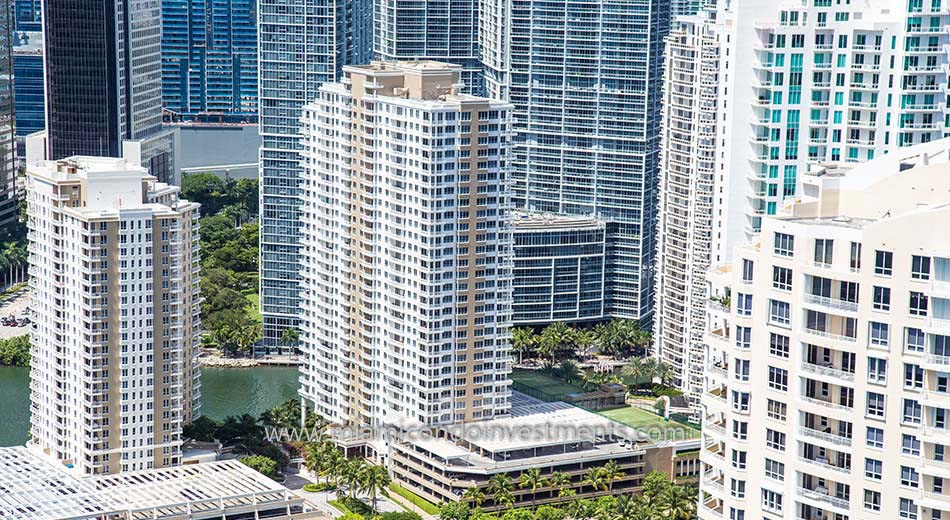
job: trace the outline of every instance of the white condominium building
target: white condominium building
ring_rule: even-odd
[[[510,405],[510,346],[512,239],[507,162],[510,134],[510,105],[457,92],[461,67],[430,61],[377,62],[364,66],[344,67],[343,81],[322,86],[318,98],[306,107],[303,118],[304,226],[303,296],[301,306],[304,361],[301,372],[301,395],[320,415],[340,425],[371,427],[393,424],[440,425],[481,420],[507,415]]]
[[[703,328],[707,302],[705,272],[710,265],[716,179],[716,139],[719,84],[720,46],[716,28],[704,15],[678,18],[667,40],[666,67],[663,96],[663,121],[660,188],[656,289],[655,347],[657,354],[674,369],[673,384],[684,390],[693,408],[698,411],[703,385]]]
[[[946,124],[947,46],[950,41],[950,7],[940,2],[867,0],[847,2],[742,0],[721,3],[703,13],[704,18],[682,18],[669,38],[660,179],[661,200],[658,239],[656,352],[677,370],[676,382],[696,407],[702,363],[689,360],[701,354],[696,339],[705,330],[702,270],[710,265],[731,260],[734,248],[760,231],[762,217],[776,214],[785,201],[795,197],[798,178],[812,164],[827,162],[860,163],[902,147],[942,138]],[[715,129],[714,150],[705,134]],[[714,103],[717,114],[715,121],[707,120]]]
[[[711,269],[709,277],[712,292],[726,307],[710,307],[704,412],[700,519],[942,519],[950,518],[950,452],[950,234],[941,231],[950,228],[950,140],[946,139],[893,152],[859,166],[835,164],[814,168],[801,179],[801,199],[778,215],[763,218],[760,240],[737,249],[733,263]]]
[[[181,429],[198,414],[199,385],[195,349],[198,329],[197,204],[178,199],[179,188],[158,182],[136,163],[120,159],[77,156],[57,161],[36,162],[27,166],[27,190],[32,307],[35,312],[31,368],[31,446],[83,474],[105,474],[177,465],[180,461]]]

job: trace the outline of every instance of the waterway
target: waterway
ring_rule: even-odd
[[[262,412],[296,396],[298,385],[298,373],[296,367],[259,367],[242,369],[222,368],[207,368],[202,370],[202,414],[217,419],[222,419],[230,415],[250,414],[256,417]],[[22,445],[27,441],[29,425],[29,372],[27,368],[0,367],[0,446]]]

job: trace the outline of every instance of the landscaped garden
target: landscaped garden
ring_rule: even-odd
[[[677,440],[699,438],[700,431],[691,426],[663,418],[651,411],[631,406],[595,412],[602,416],[631,427],[650,436],[652,440]]]

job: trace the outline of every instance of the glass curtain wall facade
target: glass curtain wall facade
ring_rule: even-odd
[[[44,37],[41,32],[16,32],[14,36],[13,59],[14,89],[17,148],[17,157],[23,157],[24,153],[21,141],[28,135],[45,129],[45,103],[42,42]]]
[[[479,0],[432,0],[421,2],[406,2],[398,0],[375,0],[375,17],[374,30],[375,56],[383,60],[406,60],[425,59],[442,61],[460,65],[464,68],[461,79],[467,92],[482,96],[484,92],[481,58],[479,52]]]
[[[37,32],[42,31],[42,0],[14,0],[13,5],[14,6],[15,30],[20,31]]]
[[[15,195],[15,181],[14,152],[15,148],[14,121],[15,108],[14,104],[12,31],[14,23],[13,12],[11,4],[4,4],[4,8],[0,10],[0,226],[17,218],[18,212],[17,201]]]
[[[257,37],[256,2],[251,0],[230,0],[211,2],[193,2],[186,0],[162,0],[162,62],[163,102],[166,110],[171,111],[175,119],[235,122],[254,122],[257,116]]]
[[[265,348],[278,347],[283,328],[298,327],[300,284],[300,120],[304,104],[317,97],[319,86],[337,79],[345,64],[368,62],[371,58],[371,34],[366,24],[372,22],[372,5],[363,0],[352,2],[338,0],[329,7],[315,9],[310,0],[260,0],[258,8],[260,82],[259,86],[261,146],[260,157],[261,201],[261,290]]]
[[[630,318],[650,322],[653,302],[653,269],[661,95],[662,70],[663,40],[670,30],[671,5],[668,0],[625,0],[607,3],[550,3],[533,0],[489,0],[483,7],[481,35],[488,97],[508,100],[515,106],[516,128],[513,168],[515,206],[528,211],[564,215],[593,217],[606,221],[608,234],[606,307],[604,317]]]
[[[120,157],[124,141],[139,141],[142,152],[142,164],[162,180],[173,180],[175,175],[173,134],[162,129],[161,54],[161,10],[158,2],[132,7],[125,0],[46,0],[44,5],[45,29],[48,155],[53,160],[74,155]]]

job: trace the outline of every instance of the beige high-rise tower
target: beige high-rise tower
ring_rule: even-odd
[[[199,382],[195,351],[198,328],[197,204],[178,199],[179,188],[160,183],[137,164],[114,158],[74,157],[28,164],[27,179],[32,305],[35,312],[31,369],[31,446],[85,474],[107,474],[180,464],[182,426],[198,415]]]
[[[511,313],[512,239],[506,159],[510,136],[510,105],[457,92],[461,67],[432,61],[416,61],[345,67],[343,82],[323,85],[318,98],[305,108],[303,122],[303,256],[302,331],[304,362],[301,372],[301,395],[319,414],[336,423],[372,427],[393,424],[440,425],[483,420],[506,415],[510,407],[510,360],[508,331]]]

